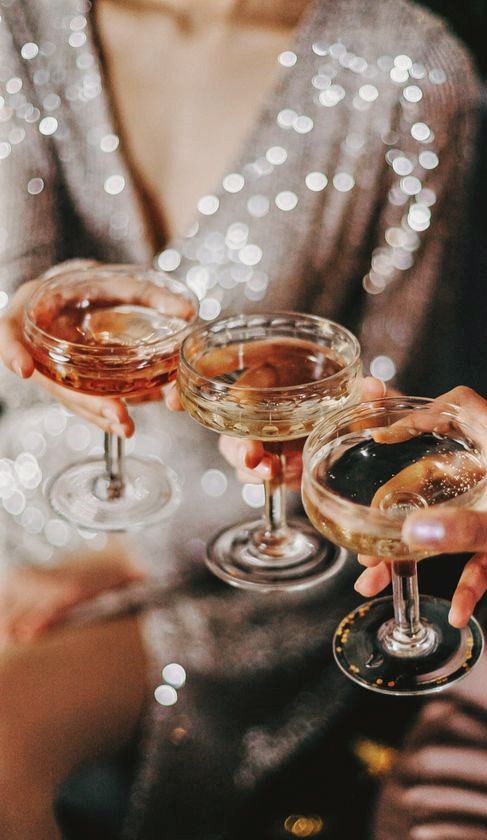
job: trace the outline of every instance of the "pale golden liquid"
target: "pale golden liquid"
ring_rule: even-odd
[[[303,488],[303,500],[309,517],[316,528],[334,542],[355,552],[387,558],[422,557],[435,551],[411,553],[411,548],[401,541],[401,530],[405,517],[413,511],[448,502],[458,507],[472,504],[475,499],[469,491],[477,488],[479,496],[484,493],[485,465],[479,452],[467,450],[461,443],[440,435],[426,434],[400,444],[377,444],[369,440],[363,449],[357,444],[334,461],[326,462],[326,466],[315,465],[314,477],[340,499],[348,500],[367,507],[383,514],[380,524],[370,518],[367,527],[359,518],[353,508],[335,507],[334,500],[320,499],[316,490],[305,480]],[[412,456],[406,466],[404,453],[407,445]],[[384,468],[388,465],[390,470],[384,481]]]
[[[281,441],[306,437],[318,422],[330,411],[344,404],[349,398],[349,383],[336,375],[345,367],[344,361],[331,350],[316,343],[292,338],[274,338],[244,342],[236,342],[207,351],[192,365],[203,374],[212,378],[211,395],[203,381],[196,392],[182,388],[183,402],[193,418],[205,426],[221,433],[265,441]],[[213,387],[214,382],[221,383],[221,392]]]

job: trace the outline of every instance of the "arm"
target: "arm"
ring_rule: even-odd
[[[451,363],[454,354],[453,325],[458,313],[455,308],[460,270],[461,246],[469,167],[471,162],[479,96],[478,87],[468,55],[439,22],[424,47],[424,55],[419,57],[425,67],[425,78],[408,80],[414,91],[407,96],[420,99],[416,102],[408,102],[401,95],[393,127],[396,136],[394,144],[385,149],[388,173],[385,183],[383,205],[378,222],[370,269],[364,280],[365,295],[360,333],[366,367],[377,357],[387,357],[382,369],[386,380],[396,371],[396,382],[402,391],[413,393],[430,393],[453,385]],[[380,366],[377,361],[371,372],[380,377]]]
[[[487,756],[486,691],[487,661],[484,656],[475,671],[455,688],[427,705],[413,729],[385,786],[379,801],[372,837],[376,840],[388,840],[393,837],[409,840],[479,840],[487,836]]]

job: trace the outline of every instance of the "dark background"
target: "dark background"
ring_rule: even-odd
[[[420,4],[426,6],[449,21],[451,27],[457,34],[470,48],[476,57],[478,67],[483,77],[487,79],[487,0],[419,0]]]
[[[457,335],[451,338],[455,348],[456,363],[449,372],[450,384],[466,384],[475,388],[487,398],[487,0],[420,0],[420,4],[428,7],[448,20],[451,28],[464,42],[474,55],[480,76],[483,80],[484,89],[475,165],[472,174],[470,210],[468,220],[464,254],[462,284],[462,298],[457,320]]]

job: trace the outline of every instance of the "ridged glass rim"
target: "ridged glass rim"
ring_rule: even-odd
[[[370,409],[371,417],[374,409],[382,408],[384,412],[392,407],[398,410],[403,406],[404,410],[425,407],[435,402],[435,398],[407,396],[402,397],[392,396],[358,403],[333,411],[323,420],[319,422],[307,438],[303,450],[303,475],[302,486],[308,484],[327,505],[334,506],[344,513],[355,514],[358,522],[368,525],[386,525],[390,527],[394,521],[388,514],[376,508],[354,502],[332,491],[317,480],[310,469],[313,456],[317,454],[311,452],[317,438],[322,435],[325,427],[329,429],[327,437],[337,431],[344,422],[353,422],[355,415],[357,420],[367,419],[366,410]],[[430,507],[445,509],[454,507],[455,498],[468,501],[470,496],[474,496],[483,485],[487,485],[487,473],[475,485],[460,496],[439,503]],[[440,413],[448,415],[461,426],[462,430],[475,431],[473,427],[458,417],[458,412],[462,410],[460,405],[453,403],[443,403]],[[336,440],[340,440],[343,436],[328,439],[320,448]],[[487,427],[480,424],[486,432]],[[397,520],[401,526],[403,520]],[[452,413],[448,414],[448,408]]]
[[[347,375],[360,361],[361,349],[358,340],[352,332],[338,323],[328,318],[292,311],[278,311],[273,312],[241,313],[218,320],[209,325],[202,325],[192,329],[188,336],[183,340],[180,351],[180,368],[185,368],[195,377],[204,382],[211,384],[219,390],[229,388],[252,394],[295,393],[311,385],[317,387],[326,382],[331,382]],[[238,320],[257,319],[264,322],[272,318],[303,319],[311,325],[327,324],[341,332],[349,341],[355,352],[352,360],[334,374],[317,380],[312,380],[291,386],[259,387],[252,387],[237,384],[229,386],[217,381],[214,377],[207,376],[196,369],[188,359],[185,354],[190,343],[212,331],[221,332],[232,327],[243,329],[249,328],[253,325],[242,323],[239,327]]]
[[[26,337],[30,342],[37,338],[44,339],[44,346],[68,352],[71,348],[83,356],[114,359],[115,354],[125,359],[139,357],[144,350],[155,352],[174,342],[181,334],[185,334],[193,325],[198,318],[199,302],[193,291],[184,283],[150,266],[146,267],[129,264],[121,264],[112,266],[94,265],[66,269],[46,278],[34,290],[24,305],[23,314],[23,326]],[[96,274],[105,277],[116,274],[139,275],[149,279],[154,285],[171,291],[171,287],[184,294],[185,299],[194,306],[192,317],[178,330],[163,339],[156,339],[153,343],[147,342],[125,349],[122,345],[91,345],[59,339],[38,326],[32,318],[31,313],[41,295],[60,281],[82,278],[96,281]]]

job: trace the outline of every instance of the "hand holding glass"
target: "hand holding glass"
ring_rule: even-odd
[[[215,574],[234,586],[264,591],[282,589],[299,589],[315,584],[337,570],[345,555],[314,531],[305,520],[286,521],[283,441],[303,440],[326,413],[351,401],[357,392],[361,368],[359,345],[354,336],[344,328],[326,319],[295,313],[264,313],[235,316],[192,331],[182,345],[178,381],[182,402],[193,418],[206,427],[220,433],[262,441],[268,451],[278,455],[282,466],[279,477],[265,482],[265,515],[263,520],[240,523],[223,531],[214,538],[208,548],[208,565]]]
[[[97,265],[58,272],[37,286],[25,307],[24,320],[25,338],[37,370],[56,383],[80,393],[131,398],[162,386],[175,378],[181,342],[197,315],[197,300],[186,286],[159,272],[135,266],[110,266]],[[155,522],[169,514],[177,497],[177,483],[172,471],[155,458],[124,458],[124,440],[112,434],[105,433],[105,463],[96,458],[69,467],[54,478],[49,485],[49,498],[54,509],[62,516],[81,527],[109,531],[132,530]]]
[[[303,500],[307,513],[317,529],[338,544],[354,551],[383,558],[392,564],[393,598],[381,598],[366,603],[344,618],[335,635],[334,650],[337,663],[347,675],[362,685],[378,692],[403,695],[437,691],[468,673],[478,659],[483,649],[482,631],[474,618],[464,629],[452,628],[448,622],[449,603],[442,599],[418,595],[417,561],[435,552],[414,551],[403,542],[401,534],[403,522],[409,513],[434,505],[471,508],[486,504],[487,478],[487,431],[458,407],[421,398],[403,397],[378,400],[354,406],[336,413],[319,425],[308,439],[303,456]]]

